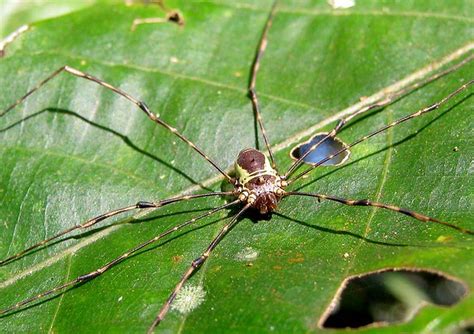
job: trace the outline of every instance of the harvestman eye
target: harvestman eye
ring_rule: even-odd
[[[5,316],[45,297],[64,292],[66,288],[93,280],[140,250],[185,227],[194,224],[223,210],[231,208],[238,208],[234,214],[202,253],[193,260],[165,301],[154,319],[150,319],[149,333],[153,332],[167,314],[186,282],[207,260],[219,243],[240,220],[245,212],[252,211],[263,215],[275,211],[281,201],[290,196],[303,196],[332,201],[349,206],[358,206],[375,207],[405,215],[419,221],[439,224],[465,234],[474,234],[472,231],[443,220],[391,204],[382,203],[365,199],[349,199],[329,194],[309,193],[290,190],[304,176],[335,157],[345,154],[351,148],[389,129],[412,119],[437,110],[447,102],[469,88],[474,82],[470,80],[440,100],[379,128],[313,163],[304,170],[296,173],[301,168],[305,158],[325,142],[334,138],[346,124],[354,118],[369,111],[387,106],[401,97],[450,73],[473,60],[474,54],[447,69],[388,95],[379,101],[356,110],[339,120],[332,130],[310,142],[310,146],[293,162],[286,172],[280,173],[261,114],[256,85],[259,66],[267,45],[267,37],[277,10],[276,4],[274,4],[264,27],[251,69],[251,75],[248,90],[254,114],[265,145],[265,153],[256,148],[243,148],[235,160],[235,177],[232,177],[198,146],[185,136],[176,128],[165,122],[142,101],[115,86],[89,74],[69,66],[63,66],[52,73],[1,113],[0,117],[11,111],[48,82],[63,73],[95,83],[119,95],[130,102],[152,122],[170,132],[195,151],[198,156],[225,179],[231,186],[231,191],[220,191],[186,195],[155,201],[138,201],[131,205],[101,214],[84,222],[79,223],[0,261],[0,265],[4,266],[36,249],[76,230],[85,230],[104,220],[126,212],[166,206],[185,201],[211,197],[232,196],[234,199],[175,226],[138,245],[93,271],[81,275],[72,280],[31,297],[19,301],[13,305],[4,307],[0,312]]]

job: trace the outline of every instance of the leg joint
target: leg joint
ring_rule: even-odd
[[[253,99],[256,95],[256,91],[254,87],[250,87],[248,91],[249,97]]]
[[[141,201],[136,204],[137,209],[138,208],[145,208],[156,207],[157,205],[151,202],[143,201]]]
[[[94,271],[94,272],[80,276],[77,279],[78,282],[80,282],[92,279],[100,275],[100,272],[98,271]]]
[[[153,119],[157,118],[156,117],[150,110],[146,103],[142,101],[138,101],[138,105],[140,109],[144,111],[147,115]]]
[[[207,256],[203,255],[200,256],[200,257],[196,259],[192,262],[192,266],[195,268],[197,268],[201,266],[203,262],[207,259]]]
[[[365,199],[361,200],[357,200],[353,202],[353,205],[358,206],[370,206],[372,204],[369,200]]]

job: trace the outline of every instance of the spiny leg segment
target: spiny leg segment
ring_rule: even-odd
[[[250,98],[251,98],[253,110],[263,136],[265,144],[267,148],[272,165],[272,167],[276,169],[276,164],[263,123],[256,90],[256,81],[258,72],[260,65],[261,60],[266,49],[267,43],[268,32],[272,24],[273,19],[276,11],[277,4],[276,0],[273,5],[261,37],[260,41],[251,70],[251,76],[248,89]]]
[[[351,119],[368,111],[375,109],[384,107],[391,104],[400,98],[412,92],[417,89],[426,85],[448,74],[453,72],[474,59],[474,54],[473,54],[447,69],[406,87],[392,93],[380,101],[374,103],[363,107],[359,109],[339,120],[335,127],[325,136],[315,143],[302,155],[293,163],[285,174],[283,178],[286,179],[301,166],[305,158],[325,141],[329,138],[333,138]]]
[[[120,95],[133,103],[143,111],[151,120],[167,129],[183,141],[197,152],[225,177],[230,183],[234,184],[235,180],[232,178],[223,170],[209,157],[199,148],[192,142],[183,135],[175,128],[171,126],[162,120],[155,114],[151,112],[147,105],[143,102],[138,100],[120,89],[115,87],[104,81],[93,76],[68,66],[63,66],[54,72],[45,79],[37,84],[37,85],[4,111],[0,113],[0,117],[4,115],[21,103],[32,94],[52,79],[62,72],[68,73],[80,78],[83,78],[96,83]]]
[[[107,263],[101,267],[93,271],[78,277],[68,282],[32,297],[19,302],[7,308],[0,311],[0,315],[10,312],[35,301],[74,285],[96,278],[117,264],[138,251],[172,233],[192,224],[198,220],[202,219],[226,208],[230,207],[239,203],[239,199],[223,205],[213,209],[192,219],[171,228],[149,240],[140,244]]]
[[[183,195],[155,202],[140,201],[133,205],[114,210],[100,215],[88,220],[87,221],[64,230],[53,236],[43,240],[25,249],[20,252],[0,261],[0,267],[25,255],[31,251],[52,241],[73,231],[81,229],[81,230],[89,228],[106,219],[117,215],[123,213],[137,209],[153,208],[157,208],[174,203],[186,200],[194,199],[212,196],[228,195],[232,195],[234,192],[213,192],[209,193],[192,195]]]
[[[212,241],[205,251],[203,252],[201,256],[194,260],[193,260],[191,264],[178,283],[163,306],[152,324],[148,330],[148,334],[153,333],[154,329],[163,319],[167,313],[174,299],[185,283],[198,268],[207,260],[211,253],[218,244],[232,227],[236,225],[240,216],[249,208],[251,204],[246,204],[238,213],[233,216],[229,223],[224,226],[216,237]]]
[[[382,132],[399,124],[437,109],[449,100],[468,88],[470,85],[474,84],[474,80],[470,80],[465,84],[461,86],[440,101],[421,109],[416,112],[403,117],[385,126],[362,137],[350,144],[336,152],[324,158],[316,163],[312,165],[306,170],[302,172],[293,178],[287,181],[289,185],[310,172],[319,166],[352,147]]]
[[[416,219],[423,222],[431,222],[439,224],[444,225],[457,230],[463,233],[474,235],[474,231],[468,230],[450,223],[444,222],[437,219],[403,208],[388,204],[377,202],[372,201],[365,199],[360,200],[348,199],[338,197],[324,194],[309,193],[301,192],[287,192],[284,196],[303,196],[334,201],[350,206],[363,206],[376,207],[385,209],[401,213]]]

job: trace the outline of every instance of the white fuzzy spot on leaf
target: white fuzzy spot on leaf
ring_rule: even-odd
[[[204,300],[206,293],[202,287],[200,286],[185,285],[180,291],[177,295],[174,301],[171,306],[172,309],[177,311],[183,314],[187,314],[199,306]]]
[[[246,247],[239,252],[238,252],[236,256],[237,260],[242,261],[251,261],[255,260],[258,256],[258,251],[254,249],[251,247]]]
[[[355,6],[355,0],[328,0],[329,5],[334,9],[346,9]]]

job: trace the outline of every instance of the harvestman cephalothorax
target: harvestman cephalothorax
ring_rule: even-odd
[[[473,59],[472,55],[445,70],[392,93],[380,101],[357,110],[339,120],[331,131],[297,159],[286,172],[280,173],[262,120],[256,86],[256,81],[260,63],[267,44],[267,35],[277,8],[275,3],[264,28],[252,67],[248,90],[256,120],[264,140],[268,156],[254,148],[245,148],[239,154],[235,162],[235,177],[231,176],[200,148],[173,127],[165,122],[143,102],[120,89],[89,74],[68,66],[63,66],[51,74],[0,114],[1,117],[13,109],[55,77],[64,72],[96,83],[123,97],[137,106],[152,121],[165,128],[189,146],[225,178],[233,186],[233,190],[179,196],[154,202],[144,201],[105,213],[74,226],[35,244],[20,252],[0,261],[0,265],[4,266],[34,250],[74,231],[87,229],[106,219],[128,211],[161,207],[183,201],[214,196],[233,196],[234,200],[217,207],[178,225],[131,249],[92,272],[86,273],[61,285],[0,310],[0,314],[6,314],[46,297],[62,291],[69,287],[94,279],[125,259],[170,234],[227,208],[238,207],[237,213],[233,216],[209,245],[189,266],[159,311],[149,328],[149,334],[163,320],[180,290],[193,273],[200,268],[227,233],[236,225],[246,210],[255,210],[262,214],[271,213],[276,209],[280,201],[289,196],[306,196],[324,200],[334,201],[349,206],[363,206],[376,207],[400,213],[419,221],[440,224],[467,234],[474,234],[473,232],[453,224],[426,215],[393,205],[368,200],[348,199],[325,194],[291,191],[290,187],[303,177],[335,156],[388,129],[437,109],[472,85],[474,80],[470,80],[439,101],[381,127],[351,143],[338,151],[313,164],[298,174],[294,175],[303,164],[306,156],[327,140],[335,137],[350,120],[368,111],[386,106],[412,91],[456,70]]]

